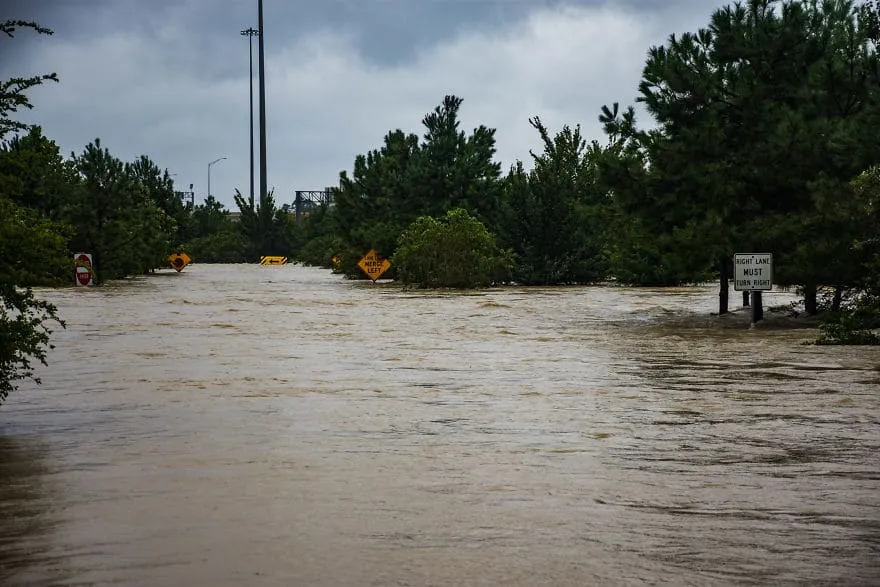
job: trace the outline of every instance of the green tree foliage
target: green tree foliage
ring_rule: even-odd
[[[858,260],[858,280],[846,307],[832,310],[822,321],[819,344],[880,344],[880,297],[880,164],[866,171],[852,182],[853,196],[858,217],[861,221],[855,231],[857,237],[848,245]]]
[[[168,226],[167,218],[150,197],[149,188],[139,181],[131,167],[115,157],[97,139],[85,147],[81,154],[72,156],[73,163],[81,179],[75,197],[68,207],[67,218],[76,230],[71,245],[78,250],[93,253],[96,280],[99,285],[107,280],[145,272],[157,266],[161,253],[167,254],[171,248],[170,236],[162,231],[163,225]]]
[[[414,200],[419,203],[420,212],[434,217],[456,208],[461,208],[469,211],[485,222],[494,221],[501,191],[500,180],[500,164],[494,161],[495,151],[495,130],[480,125],[468,136],[460,129],[459,112],[463,99],[449,95],[444,98],[443,102],[422,119],[425,130],[413,179],[408,186]]]
[[[501,192],[500,167],[493,159],[495,151],[494,130],[479,126],[469,136],[459,129],[458,115],[462,100],[454,96],[447,96],[440,105],[424,117],[425,134],[421,143],[416,135],[397,130],[386,134],[382,147],[356,158],[351,176],[346,172],[341,173],[332,213],[335,235],[345,246],[339,253],[349,275],[357,275],[354,264],[361,255],[373,247],[386,258],[394,255],[400,233],[419,216],[437,216],[454,207],[462,207],[489,224],[497,216]],[[328,243],[335,241],[324,234],[321,238]]]
[[[532,153],[535,168],[528,174],[519,162],[506,177],[500,233],[516,254],[518,262],[514,277],[517,282],[529,285],[596,282],[607,276],[607,195],[598,183],[596,157],[601,151],[595,143],[588,147],[578,128],[565,127],[553,137],[536,116],[529,122],[539,132],[545,151],[539,155]]]
[[[173,182],[167,170],[161,170],[147,155],[142,155],[129,166],[129,170],[137,187],[160,211],[160,229],[163,236],[162,247],[156,249],[157,253],[163,257],[172,249],[179,248],[189,227],[191,212],[175,192]]]
[[[395,250],[398,237],[405,227],[419,216],[423,205],[410,193],[410,188],[415,182],[415,169],[420,151],[417,137],[399,130],[385,135],[383,147],[358,156],[355,160],[351,178],[344,170],[341,174],[334,212],[336,231],[350,253],[351,260],[348,264],[351,270],[359,257],[373,247],[384,256],[390,256]]]
[[[51,322],[64,325],[53,305],[36,298],[29,286],[38,285],[58,285],[59,274],[73,275],[72,259],[67,255],[65,238],[56,224],[41,217],[37,212],[15,204],[0,194],[0,269],[0,405],[20,380],[33,377],[32,362],[37,360],[45,365],[46,353],[50,348]]]
[[[856,216],[862,220],[859,226],[856,238],[852,244],[852,248],[859,257],[861,264],[861,275],[858,285],[859,289],[869,295],[880,298],[880,163],[863,173],[853,181],[853,187],[855,198],[859,208]]]
[[[622,130],[645,151],[647,182],[634,188],[624,182],[611,185],[622,206],[652,233],[667,235],[660,254],[666,259],[688,259],[687,273],[698,276],[709,264],[718,264],[722,287],[726,288],[730,256],[736,251],[767,250],[774,252],[779,283],[804,285],[808,312],[814,313],[816,286],[855,278],[854,270],[837,271],[828,259],[840,259],[849,270],[854,266],[839,237],[852,227],[847,184],[858,172],[878,160],[878,75],[876,45],[863,10],[847,0],[790,2],[751,0],[715,11],[707,28],[670,39],[665,46],[651,48],[643,75],[639,98],[660,126],[653,132],[640,132],[628,127],[606,109],[603,119],[610,130]],[[722,293],[720,311],[726,311],[726,289]]]
[[[333,261],[346,247],[345,243],[334,231],[334,224],[333,207],[331,202],[323,202],[310,210],[308,214],[301,217],[298,224],[291,227],[290,240],[294,249],[298,251],[297,258],[305,264],[335,269],[336,265]]]
[[[192,213],[192,219],[191,221],[193,233],[195,237],[205,237],[223,231],[230,229],[232,225],[229,217],[229,213],[222,204],[212,196],[208,196],[203,203],[196,206]]]
[[[48,219],[37,211],[17,205],[7,198],[0,196],[0,210],[3,220],[0,224],[0,282],[17,286],[54,286],[72,282],[74,269],[72,256],[68,255],[67,242],[69,228]]]
[[[862,300],[852,307],[824,316],[820,327],[820,336],[816,343],[822,345],[880,345],[880,335],[875,330],[880,328],[880,301],[876,299]]]
[[[196,205],[192,213],[190,222],[192,239],[186,242],[183,247],[195,261],[209,263],[238,263],[245,262],[248,258],[250,244],[234,222],[230,219],[229,211],[225,210],[224,206],[212,196],[208,196],[203,204]]]
[[[53,347],[50,343],[51,330],[48,325],[53,321],[63,327],[64,323],[59,317],[56,309],[52,304],[36,298],[31,289],[27,288],[21,289],[4,281],[0,281],[0,404],[4,403],[10,393],[17,388],[17,382],[31,377],[40,384],[39,378],[33,378],[33,360],[46,365],[46,352]],[[5,206],[0,202],[0,208]]]
[[[39,178],[34,176],[22,152],[32,152],[19,147],[19,143],[4,142],[0,154],[0,266],[0,405],[15,390],[19,381],[33,377],[32,365],[35,360],[45,364],[47,352],[50,348],[51,322],[64,326],[54,306],[36,298],[29,286],[51,283],[66,269],[72,271],[72,262],[66,261],[64,238],[57,225],[43,218],[40,214],[21,205],[27,198],[44,195]],[[25,91],[48,80],[57,81],[55,74],[13,79],[0,83],[0,141],[4,141],[10,132],[27,130],[27,126],[9,117],[20,108],[31,108]],[[6,21],[0,24],[0,32],[11,38],[17,28],[29,28],[43,34],[52,34],[49,30],[30,22]],[[41,161],[52,158],[36,158]]]
[[[77,181],[71,164],[63,158],[58,147],[54,142],[43,135],[40,127],[34,126],[24,135],[15,135],[0,145],[0,191],[17,204],[36,210],[48,218],[59,219],[61,210],[71,196],[73,186]]]
[[[234,199],[240,211],[239,228],[248,245],[244,256],[249,260],[254,261],[265,255],[275,255],[288,256],[291,248],[288,238],[290,218],[291,213],[288,207],[284,206],[277,208],[272,190],[258,201],[254,206],[242,196],[239,190],[235,191]]]
[[[398,248],[392,262],[402,283],[424,288],[469,288],[482,287],[507,280],[513,264],[512,252],[499,249],[494,237],[478,219],[472,216],[465,209],[455,208],[439,219],[426,216],[420,217],[401,234]]]
[[[608,136],[608,145],[595,150],[599,190],[607,196],[605,213],[609,272],[619,283],[643,286],[668,286],[704,280],[709,277],[704,268],[669,252],[676,250],[681,233],[665,224],[662,207],[650,197],[653,189],[649,145],[660,137],[657,131],[647,133],[636,130],[634,108],[629,108],[620,114],[619,105],[615,104],[611,108],[603,107],[600,119]],[[655,210],[644,208],[656,204]]]

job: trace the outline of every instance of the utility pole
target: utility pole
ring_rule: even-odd
[[[261,204],[267,196],[267,167],[266,128],[265,85],[265,66],[264,43],[263,12],[263,4],[262,0],[258,0],[258,35],[259,57],[259,113],[260,135],[260,188]]]
[[[253,211],[254,208],[254,131],[254,107],[253,100],[254,94],[253,71],[253,37],[259,35],[259,31],[251,27],[241,31],[241,35],[249,37],[250,77],[249,75],[250,87],[250,176],[250,206]]]

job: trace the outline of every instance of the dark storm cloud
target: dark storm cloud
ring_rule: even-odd
[[[668,35],[704,25],[716,3],[696,0],[592,2],[481,0],[265,0],[269,185],[277,187],[278,202],[289,203],[292,189],[318,189],[335,183],[340,170],[350,168],[354,156],[378,145],[387,131],[395,128],[420,133],[420,118],[450,92],[463,97],[462,125],[466,130],[483,123],[498,130],[498,159],[505,167],[520,158],[529,163],[529,149],[540,146],[527,118],[538,114],[554,131],[564,124],[582,124],[587,138],[602,138],[596,119],[600,106],[615,101],[631,104],[649,45],[663,42]],[[256,0],[33,0],[4,5],[4,18],[34,19],[57,31],[48,38],[25,33],[13,40],[0,40],[0,78],[55,70],[62,81],[30,92],[35,108],[20,119],[40,124],[67,154],[98,137],[115,155],[128,161],[144,153],[175,174],[178,184],[194,183],[199,199],[204,197],[207,161],[226,156],[212,171],[212,191],[229,206],[233,187],[248,184],[248,40],[238,32],[256,24]]]
[[[416,47],[433,44],[460,26],[479,26],[519,18],[529,10],[550,3],[543,0],[329,0],[296,1],[264,0],[264,23],[267,34],[267,50],[278,47],[281,39],[291,41],[320,29],[332,30],[353,36],[359,47],[370,60],[387,63],[405,60]],[[257,24],[256,0],[35,0],[31,2],[16,2],[11,17],[37,20],[69,38],[74,39],[120,30],[156,38],[158,32],[172,23],[185,31],[188,40],[209,54],[223,54],[226,48],[235,44],[240,30]]]
[[[456,31],[494,28],[519,19],[536,9],[564,6],[608,6],[643,13],[647,19],[670,13],[707,15],[718,3],[711,0],[619,0],[613,3],[590,0],[302,0],[297,1],[263,0],[267,52],[277,51],[283,45],[320,30],[329,30],[350,36],[365,59],[381,64],[392,64],[410,61],[419,49],[433,45]],[[7,0],[9,7],[4,11],[12,17],[38,20],[66,39],[76,39],[117,32],[141,35],[157,43],[168,43],[159,33],[171,26],[183,37],[175,40],[175,45],[194,48],[177,56],[221,75],[228,72],[225,56],[240,49],[239,31],[250,26],[256,27],[256,0]]]

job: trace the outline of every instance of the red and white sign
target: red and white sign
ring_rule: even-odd
[[[78,253],[74,255],[75,267],[75,284],[81,286],[90,286],[94,285],[94,273],[91,254],[83,253]]]

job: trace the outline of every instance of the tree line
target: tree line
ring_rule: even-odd
[[[341,173],[334,203],[307,217],[295,255],[307,262],[329,266],[335,257],[342,271],[354,276],[356,258],[370,247],[393,259],[414,235],[408,227],[423,217],[438,219],[451,210],[462,209],[485,225],[510,263],[496,277],[523,284],[547,285],[612,281],[632,285],[677,285],[720,279],[719,313],[727,313],[734,252],[773,252],[776,284],[800,289],[806,314],[816,314],[824,305],[838,312],[848,297],[877,293],[880,216],[877,179],[880,156],[880,73],[877,50],[880,31],[877,4],[839,0],[750,0],[716,9],[705,28],[677,36],[649,50],[636,98],[652,118],[647,126],[639,123],[633,106],[607,105],[598,113],[605,137],[587,142],[578,125],[550,131],[537,116],[531,120],[543,150],[532,154],[531,169],[518,162],[504,174],[495,160],[495,130],[480,126],[468,135],[459,128],[460,97],[449,96],[422,120],[424,135],[388,132],[381,146],[355,159],[353,171]],[[822,297],[823,288],[831,288],[826,305]]]
[[[278,206],[271,192],[254,204],[236,192],[237,220],[213,197],[194,207],[178,198],[171,176],[146,156],[123,163],[97,139],[66,158],[41,129],[16,122],[14,113],[29,106],[27,90],[58,79],[54,73],[0,83],[0,287],[3,314],[0,318],[0,402],[18,377],[30,375],[30,359],[43,360],[55,308],[36,299],[28,287],[72,282],[74,250],[93,253],[98,283],[163,267],[170,252],[184,249],[198,262],[250,262],[274,253],[358,277],[357,260],[370,248],[391,259],[394,278],[422,287],[468,287],[498,283],[545,285],[608,282],[655,287],[720,280],[719,314],[729,311],[728,281],[734,252],[773,252],[776,283],[801,290],[806,314],[815,314],[827,305],[838,317],[829,339],[869,341],[880,320],[880,93],[880,14],[876,3],[847,0],[746,0],[714,10],[706,27],[649,49],[636,98],[651,117],[647,124],[638,122],[634,106],[604,105],[598,114],[605,136],[589,141],[577,125],[550,130],[537,115],[530,119],[540,150],[504,171],[495,158],[496,130],[481,125],[468,133],[460,128],[461,97],[448,96],[422,119],[423,135],[389,130],[379,146],[356,158],[351,170],[342,171],[331,201],[311,208],[298,223],[290,205]],[[20,29],[52,34],[35,23],[10,20],[0,24],[2,36],[11,37]]]

